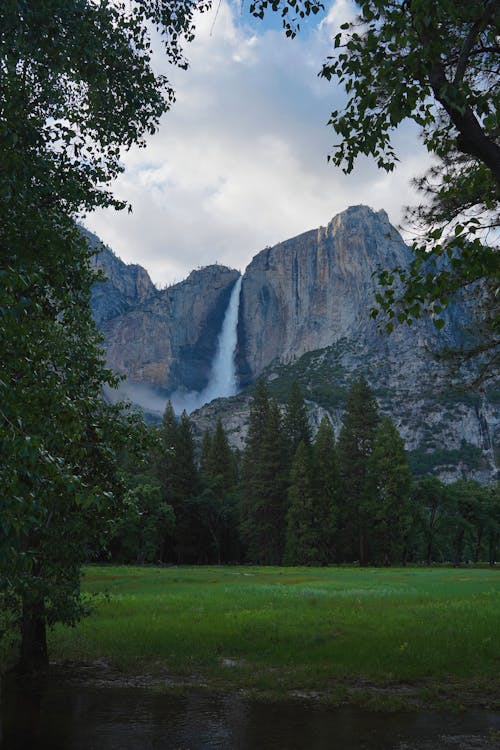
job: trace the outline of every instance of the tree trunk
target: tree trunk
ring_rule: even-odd
[[[446,111],[458,131],[458,136],[456,141],[457,147],[461,152],[473,156],[489,168],[498,186],[500,187],[500,147],[490,138],[486,134],[470,106],[465,105],[463,109],[450,101],[448,90],[452,84],[447,80],[444,65],[438,61],[430,73],[429,78],[433,92],[436,98]]]
[[[496,563],[497,555],[497,549],[499,536],[498,533],[490,532],[489,541],[489,565],[493,567]]]
[[[473,561],[474,563],[478,563],[481,549],[481,546],[483,534],[483,530],[482,528],[478,531],[474,552]]]
[[[363,529],[359,529],[359,563],[361,567],[365,567],[367,564],[366,558],[365,541],[365,537]]]
[[[437,508],[437,504],[435,499],[432,503],[431,508],[428,531],[429,534],[427,548],[427,565],[429,566],[432,564],[433,560],[434,534],[434,528],[436,520]]]
[[[48,668],[48,654],[46,634],[46,623],[44,613],[43,601],[28,601],[24,598],[23,603],[21,633],[22,637],[21,644],[20,662],[19,667],[21,672],[26,673],[30,673],[44,670]]]
[[[433,555],[432,556],[433,546],[433,541],[431,537],[428,542],[427,549],[426,563],[428,567],[429,566],[431,565],[433,560],[432,561]]]
[[[462,529],[457,536],[455,542],[455,564],[454,562],[455,567],[459,567],[462,562],[463,546],[463,542],[465,533]]]

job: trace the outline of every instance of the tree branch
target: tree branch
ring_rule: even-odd
[[[453,82],[456,85],[461,82],[466,71],[467,63],[475,41],[484,27],[493,16],[497,7],[497,0],[489,0],[486,5],[483,15],[472,26],[465,40],[460,53]]]
[[[442,62],[436,62],[429,74],[429,80],[436,99],[443,107],[459,132],[456,142],[459,150],[476,158],[487,166],[491,171],[500,191],[500,147],[486,136],[480,124],[470,106],[460,107],[452,102],[446,94],[451,85],[446,77]]]

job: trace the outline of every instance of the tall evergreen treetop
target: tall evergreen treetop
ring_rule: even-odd
[[[358,457],[366,458],[372,451],[374,435],[379,421],[378,406],[375,398],[365,378],[362,377],[352,383],[349,393],[345,411],[343,417],[343,425],[339,437],[339,451],[344,460],[349,457],[354,461]]]
[[[279,404],[272,398],[269,403],[269,410],[264,432],[261,458],[262,466],[262,488],[265,507],[265,530],[262,561],[266,564],[281,564],[284,551],[285,537],[285,521],[287,509],[287,500],[289,465],[286,438],[283,428],[283,422]]]
[[[222,490],[227,493],[236,482],[234,462],[232,452],[220,418],[219,418],[212,438],[208,463],[208,471],[211,476],[220,478]]]
[[[311,429],[303,396],[298,382],[294,381],[291,386],[288,400],[286,408],[284,424],[286,433],[290,442],[293,456],[301,440],[308,447],[311,442]]]
[[[349,559],[359,559],[361,564],[366,564],[366,539],[367,529],[362,510],[362,501],[369,457],[372,451],[374,438],[379,419],[376,401],[368,384],[363,377],[352,383],[348,397],[346,409],[343,418],[343,426],[340,432],[337,451],[342,500],[340,511],[340,522],[343,528],[344,538],[344,555]]]
[[[321,529],[317,512],[318,508],[314,490],[311,454],[304,442],[300,441],[296,450],[290,474],[290,485],[288,493],[289,502],[286,519],[287,523],[286,532],[285,564],[292,565],[307,565],[322,563],[320,548]]]
[[[178,427],[174,411],[171,402],[168,401],[165,408],[160,429],[160,448],[156,463],[158,479],[160,480],[164,491],[164,500],[168,503],[175,503],[175,488],[176,444]]]
[[[370,530],[368,542],[371,552],[372,562],[390,564],[397,559],[404,559],[403,550],[406,536],[412,523],[410,503],[411,475],[403,440],[390,417],[384,417],[377,428],[374,439],[373,450],[368,460],[366,483],[362,505],[362,510],[366,525]]]
[[[269,399],[264,381],[260,380],[257,384],[251,409],[249,429],[243,457],[241,503],[240,510],[242,539],[245,543],[249,560],[263,564],[280,564],[283,552],[287,486],[288,460],[280,410],[275,401]]]
[[[316,479],[318,486],[318,490],[327,495],[333,497],[335,490],[337,474],[335,451],[335,438],[333,428],[328,418],[324,416],[321,421],[313,446],[313,450]]]
[[[204,431],[200,455],[200,470],[202,474],[208,476],[210,471],[210,457],[212,445],[212,435],[208,429]]]
[[[316,516],[318,520],[318,534],[317,545],[319,553],[319,561],[324,563],[333,561],[335,553],[334,539],[338,521],[338,475],[334,434],[333,428],[328,418],[324,416],[321,421],[313,446],[313,483],[316,507]]]
[[[197,474],[194,456],[194,443],[191,423],[185,409],[181,416],[177,431],[175,447],[175,462],[176,490],[182,500],[185,500],[194,495],[197,485]]]
[[[175,443],[175,438],[177,430],[177,421],[171,401],[168,400],[162,417],[161,432],[165,448],[173,447]]]
[[[250,408],[248,431],[245,444],[244,463],[252,462],[260,453],[262,442],[262,437],[266,426],[269,409],[269,393],[265,382],[263,378],[259,378],[256,383]]]

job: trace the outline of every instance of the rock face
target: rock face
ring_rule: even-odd
[[[312,425],[317,425],[322,415],[328,414],[338,434],[351,380],[363,374],[374,391],[382,413],[392,416],[411,454],[415,473],[435,473],[448,480],[464,474],[486,482],[495,477],[498,455],[494,452],[500,436],[500,389],[493,387],[480,395],[451,389],[446,367],[434,358],[432,353],[463,342],[469,322],[467,308],[458,302],[447,311],[445,327],[438,332],[430,320],[419,321],[410,328],[398,325],[390,336],[381,335],[369,313],[375,302],[377,268],[407,267],[412,255],[384,211],[375,212],[364,206],[354,206],[334,218],[327,226],[308,232],[257,254],[243,275],[238,322],[237,364],[241,386],[251,385],[260,374],[267,378],[272,395],[285,404],[292,380],[298,380],[306,397]],[[238,272],[218,265],[192,272],[186,280],[163,291],[157,290],[142,267],[126,265],[106,249],[97,260],[109,280],[94,289],[93,312],[105,336],[107,363],[137,388],[152,388],[161,395],[159,412],[167,396],[178,388],[200,391],[207,383],[222,321]],[[216,400],[191,415],[199,434],[221,418],[233,446],[243,448],[251,399],[246,392],[232,398]]]
[[[451,389],[446,366],[436,360],[433,352],[460,345],[468,334],[469,315],[465,306],[457,302],[447,310],[445,328],[438,332],[430,320],[419,321],[411,327],[397,325],[391,336],[381,336],[369,312],[375,303],[376,282],[374,276],[378,268],[408,267],[412,254],[383,211],[375,212],[364,206],[355,206],[335,217],[327,226],[306,233],[261,252],[252,260],[243,277],[238,336],[238,363],[242,385],[250,384],[263,372],[272,392],[283,404],[293,379],[298,381],[308,402],[311,424],[318,424],[322,414],[328,414],[338,433],[349,387],[354,378],[363,375],[373,388],[382,412],[393,418],[411,453],[416,474],[436,470],[443,478],[456,478],[462,472],[488,482],[496,473],[495,447],[500,436],[500,404],[487,393],[480,396]],[[206,428],[215,417],[220,416],[233,444],[242,447],[246,430],[245,403],[233,400],[227,406],[221,401],[203,408],[196,417]]]
[[[92,296],[92,307],[95,319],[104,335],[107,366],[127,378],[127,387],[140,386],[143,390],[149,387],[159,393],[170,393],[182,385],[189,390],[201,390],[207,383],[217,339],[232,288],[239,276],[239,272],[216,264],[192,272],[187,279],[164,290],[158,290],[152,283],[146,271],[137,265],[126,265],[105,247],[96,259],[96,265],[109,280],[95,285]]]
[[[373,275],[379,267],[409,266],[411,252],[390,222],[385,211],[375,212],[365,206],[354,206],[339,214],[325,227],[310,231],[259,253],[252,261],[244,273],[240,307],[238,360],[241,382],[245,384],[253,381],[262,370],[274,362],[289,363],[307,352],[324,348],[344,338],[371,343],[378,348],[383,343],[369,312],[375,303],[376,284]],[[414,333],[405,330],[391,339],[392,349],[397,339],[434,336],[431,325],[421,324]],[[455,338],[459,329],[455,326],[448,326],[447,337]]]
[[[157,295],[157,291],[145,269],[138,265],[126,265],[107,248],[103,248],[99,256],[95,259],[94,266],[102,271],[108,282],[95,284],[92,291],[92,311],[97,324],[101,327],[109,320],[119,317],[134,307],[153,298]]]

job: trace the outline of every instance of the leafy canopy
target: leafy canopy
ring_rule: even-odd
[[[476,379],[478,383],[495,374],[499,356],[499,327],[498,199],[500,190],[499,63],[499,40],[500,12],[497,0],[357,0],[358,17],[342,25],[334,37],[334,50],[321,69],[320,75],[343,85],[347,95],[345,107],[332,112],[329,123],[340,138],[328,160],[349,174],[360,154],[373,157],[379,168],[392,172],[398,159],[391,137],[401,123],[410,118],[420,127],[423,141],[435,160],[428,174],[414,180],[424,199],[422,204],[406,210],[415,234],[414,259],[409,268],[382,269],[378,277],[381,285],[373,318],[384,312],[382,327],[391,333],[396,322],[410,324],[423,315],[431,315],[438,330],[445,325],[444,312],[450,302],[463,295],[472,299],[474,339],[458,354],[479,364]],[[253,3],[253,13],[261,17],[267,8],[281,13],[288,36],[293,36],[302,17],[323,7],[296,0]]]
[[[498,69],[500,47],[498,43],[499,9],[495,0],[404,0],[360,0],[357,20],[344,24],[334,38],[335,53],[324,64],[320,74],[329,80],[334,78],[344,85],[349,98],[343,110],[332,112],[330,123],[341,139],[330,159],[349,173],[361,153],[373,157],[380,168],[393,171],[397,158],[391,139],[392,132],[407,118],[420,125],[423,141],[436,160],[429,173],[415,181],[426,202],[407,211],[418,237],[414,244],[415,256],[410,268],[383,269],[379,278],[383,288],[377,297],[378,307],[371,312],[375,318],[381,310],[387,314],[385,327],[390,333],[396,321],[410,323],[424,313],[431,314],[438,329],[444,327],[443,311],[459,292],[466,292],[481,311],[476,321],[476,343],[462,354],[469,356],[490,352],[480,369],[478,379],[489,377],[498,362],[498,329],[500,321],[498,307],[499,274],[498,247],[490,243],[498,224],[498,200],[500,189],[500,154],[498,108],[500,96]]]
[[[175,95],[167,79],[154,73],[151,63],[150,25],[159,28],[170,63],[185,68],[182,48],[193,36],[194,11],[209,8],[209,2],[136,0],[125,3],[88,0],[7,0],[0,4],[0,296],[0,512],[0,595],[16,615],[22,632],[21,656],[25,670],[47,664],[45,625],[60,622],[73,623],[82,613],[79,591],[79,567],[105,540],[111,517],[118,512],[121,489],[117,458],[133,427],[133,421],[102,400],[102,387],[115,381],[103,364],[99,338],[89,310],[90,289],[96,278],[90,264],[90,252],[74,220],[97,206],[125,207],[108,189],[121,168],[120,151],[134,144],[144,145],[145,135],[154,132],[163,113],[169,108]]]

